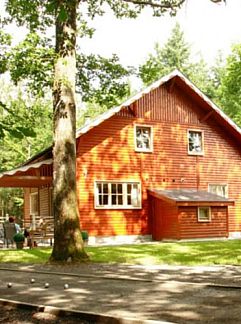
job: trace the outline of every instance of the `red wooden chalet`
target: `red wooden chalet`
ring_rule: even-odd
[[[139,239],[152,239],[156,240],[173,239],[204,239],[241,236],[241,130],[212,102],[179,71],[175,71],[161,79],[119,106],[111,109],[78,130],[76,135],[77,147],[77,184],[81,227],[89,232],[91,242],[129,242]],[[0,178],[0,187],[24,187],[25,194],[24,213],[26,221],[38,216],[44,217],[52,214],[52,148],[48,148],[16,169],[2,174]]]

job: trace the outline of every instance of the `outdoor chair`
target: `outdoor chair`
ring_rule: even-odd
[[[4,240],[7,246],[7,248],[9,247],[9,243],[13,245],[14,244],[13,237],[16,233],[16,228],[14,223],[4,223]]]

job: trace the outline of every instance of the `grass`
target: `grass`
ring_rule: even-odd
[[[138,264],[155,265],[161,264],[178,265],[241,265],[241,240],[231,240],[229,241],[218,241],[178,243],[155,243],[132,245],[111,246],[87,247],[86,249],[90,257],[91,262],[116,263]],[[0,250],[0,263],[14,262],[27,263],[43,263],[47,262],[51,252],[51,248],[39,248],[19,250]]]

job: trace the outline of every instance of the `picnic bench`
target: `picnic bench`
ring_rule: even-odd
[[[53,245],[54,233],[54,221],[53,216],[36,216],[34,220],[34,224],[27,220],[24,224],[24,228],[28,231],[29,235],[27,238],[28,242],[28,245],[30,248],[38,245],[39,244],[46,244],[51,246]]]

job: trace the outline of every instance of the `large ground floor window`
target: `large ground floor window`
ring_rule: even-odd
[[[95,208],[111,208],[124,209],[141,208],[141,186],[140,182],[130,182],[108,181],[95,181]]]

